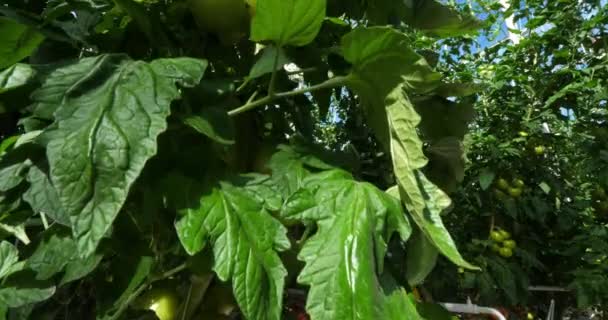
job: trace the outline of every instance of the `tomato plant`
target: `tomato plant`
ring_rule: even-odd
[[[473,115],[472,103],[448,98],[468,95],[470,83],[444,78],[427,52],[414,50],[414,40],[422,36],[434,40],[475,33],[482,23],[471,15],[437,1],[215,0],[128,0],[24,1],[8,0],[0,8],[0,258],[0,319],[222,319],[239,317],[245,319],[420,319],[435,304],[422,303],[408,295],[431,271],[439,254],[464,270],[480,270],[463,258],[441,219],[453,209],[447,192],[458,187],[464,165],[460,146]]]
[[[465,257],[482,267],[483,273],[466,272],[457,283],[441,280],[449,272],[456,274],[456,268],[440,261],[426,283],[438,299],[451,298],[446,293],[457,292],[464,300],[467,296],[478,303],[509,306],[514,309],[528,305],[535,307],[545,305],[549,294],[529,291],[531,286],[557,286],[567,292],[553,293],[558,305],[557,318],[567,308],[596,308],[606,310],[607,265],[601,261],[608,246],[608,233],[602,188],[608,183],[605,130],[608,118],[606,88],[608,77],[606,66],[606,29],[608,18],[605,3],[597,1],[561,2],[528,0],[511,6],[507,11],[497,1],[472,1],[468,9],[489,18],[483,32],[487,46],[480,45],[478,38],[466,37],[446,40],[438,68],[455,80],[473,80],[484,88],[476,95],[475,106],[478,114],[465,140],[468,162],[462,187],[453,194],[455,211],[445,219]],[[515,243],[501,243],[497,229],[509,230]],[[505,30],[503,22],[512,17],[520,27],[516,30]],[[418,42],[421,48],[437,48],[437,44]],[[511,257],[503,247],[514,246]],[[538,316],[543,317],[547,310],[539,310]],[[527,313],[521,312],[517,317],[524,319]]]

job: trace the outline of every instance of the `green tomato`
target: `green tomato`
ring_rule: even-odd
[[[509,188],[508,192],[511,197],[515,198],[519,198],[521,195],[523,191],[523,189],[519,188]]]
[[[507,191],[510,187],[509,183],[504,178],[500,178],[497,180],[497,184],[498,188],[503,189],[501,190]]]
[[[465,272],[464,268],[458,268],[458,272],[459,274],[463,274]]]
[[[512,256],[513,254],[512,249],[504,247],[502,248],[500,248],[499,252],[500,256],[505,257],[503,258],[508,258]]]
[[[502,234],[498,231],[492,231],[490,234],[491,241],[492,240],[496,242],[501,242],[506,239],[501,235]]]
[[[543,155],[545,151],[545,148],[542,146],[536,146],[534,149],[535,154],[541,156],[539,155]]]
[[[534,320],[534,314],[529,312],[527,314],[527,319],[530,320]]]
[[[515,241],[513,240],[506,240],[503,242],[503,246],[506,248],[512,249],[516,248],[517,245]]]
[[[251,6],[244,0],[190,0],[189,5],[198,26],[202,29],[215,34],[223,41],[229,43],[234,42],[241,38],[247,32],[250,20],[250,11]]]
[[[511,234],[507,231],[503,230],[500,230],[499,232],[503,240],[503,241],[511,238]]]
[[[179,304],[177,296],[173,291],[160,289],[156,289],[151,291],[144,296],[145,309],[151,310],[155,313],[159,320],[175,320],[177,317],[177,311]]]
[[[525,182],[523,180],[519,179],[514,179],[513,181],[513,185],[517,188],[523,188],[525,186]]]
[[[491,246],[491,250],[496,253],[500,253],[499,252],[501,248],[498,244],[494,244]]]

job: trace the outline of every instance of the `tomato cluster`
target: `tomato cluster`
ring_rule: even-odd
[[[505,258],[509,258],[513,255],[513,251],[517,246],[516,242],[511,239],[511,235],[508,231],[501,229],[496,229],[490,232],[490,239],[494,242],[491,247],[493,251]]]
[[[510,184],[506,179],[501,177],[497,180],[496,184],[496,188],[494,190],[496,196],[500,199],[506,198],[506,194],[514,198],[519,198],[522,194],[525,186],[525,182],[518,178],[514,178]]]

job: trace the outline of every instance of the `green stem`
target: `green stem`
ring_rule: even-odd
[[[145,290],[154,282],[168,278],[182,271],[187,268],[187,264],[184,263],[155,277],[151,277],[137,288],[119,307],[115,313],[108,319],[110,320],[114,320],[118,319],[128,306]]]
[[[281,47],[277,47],[276,52],[274,59],[273,68],[268,90],[268,96],[273,96],[274,94],[276,80],[278,63],[279,62],[279,58]]]
[[[277,99],[282,98],[290,97],[306,93],[320,90],[325,89],[337,87],[345,84],[348,78],[347,76],[337,76],[322,83],[312,86],[292,91],[279,93],[267,96],[251,102],[249,102],[242,106],[238,108],[232,110],[228,112],[228,115],[232,117],[269,103]]]

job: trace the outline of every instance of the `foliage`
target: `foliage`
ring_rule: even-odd
[[[483,49],[472,38],[451,39],[444,44],[450,48],[444,51],[437,67],[458,80],[473,80],[485,86],[474,103],[478,114],[465,141],[468,159],[466,176],[462,187],[454,196],[454,212],[446,218],[446,223],[463,251],[463,255],[484,269],[483,273],[466,272],[457,276],[453,267],[440,262],[428,282],[439,296],[450,287],[464,298],[468,296],[490,305],[547,305],[548,295],[528,291],[529,286],[559,286],[573,292],[557,294],[559,307],[577,305],[582,308],[592,305],[606,305],[607,266],[605,253],[608,244],[607,221],[603,194],[608,182],[606,154],[606,86],[608,79],[606,64],[606,28],[608,17],[605,5],[592,1],[569,2],[528,0],[522,7],[514,6],[504,13],[490,1],[477,1],[473,9],[490,16],[486,21],[502,21],[511,13],[523,28],[510,31],[522,35],[521,42],[514,44],[505,39]],[[492,230],[498,228],[509,230],[517,243],[513,258],[506,259],[493,250],[495,242],[490,240]],[[490,23],[484,31],[489,40],[502,30]],[[449,272],[455,275],[452,281],[440,281]]]
[[[477,19],[434,1],[413,1],[396,4],[385,1],[270,0],[218,2],[214,0],[169,1],[95,0],[49,1],[10,1],[0,8],[0,125],[0,280],[0,319],[128,319],[220,317],[240,316],[246,319],[276,319],[303,315],[303,303],[292,301],[305,294],[305,311],[314,319],[418,319],[429,304],[420,307],[407,293],[430,272],[439,253],[462,268],[479,269],[462,258],[442,220],[451,208],[448,194],[463,180],[462,140],[472,115],[471,103],[450,101],[446,97],[471,94],[468,83],[446,83],[421,53],[414,50],[410,26],[432,36],[467,35],[479,26]],[[399,262],[406,245],[429,259],[417,264],[415,254]],[[154,292],[168,288],[171,293],[163,302],[147,302]],[[177,305],[176,312],[153,309],[162,304],[166,308]]]

